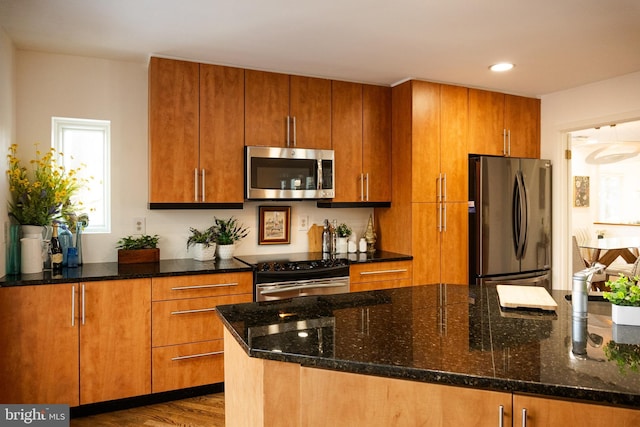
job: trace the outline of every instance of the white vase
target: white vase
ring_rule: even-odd
[[[216,244],[214,243],[208,246],[202,243],[196,243],[193,247],[193,259],[199,261],[209,261],[215,259],[216,248]]]
[[[342,253],[347,253],[348,247],[348,238],[346,237],[338,237],[337,239],[337,243],[336,252],[339,253],[344,254]]]
[[[625,325],[640,326],[640,307],[628,306],[623,306],[612,304],[612,321],[617,324],[621,325]]]
[[[21,225],[23,236],[25,238],[34,238],[38,239],[43,240],[43,234],[45,229],[43,226],[33,225]]]
[[[234,244],[226,245],[219,245],[221,244],[217,245],[217,251],[219,259],[226,260],[224,259],[229,259],[233,258],[234,248],[235,250],[235,246]]]

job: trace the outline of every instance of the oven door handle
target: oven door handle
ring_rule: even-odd
[[[332,282],[325,282],[302,284],[290,286],[281,286],[275,289],[260,290],[260,295],[269,295],[299,290],[307,290],[321,288],[328,288],[343,287],[348,285],[348,282],[344,281],[337,282],[336,280]]]

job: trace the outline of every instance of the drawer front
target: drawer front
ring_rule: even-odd
[[[154,393],[223,382],[224,378],[223,339],[204,342],[156,348],[152,349],[152,392]]]
[[[395,288],[403,287],[407,287],[411,286],[411,281],[406,279],[399,280],[375,281],[368,282],[351,283],[350,288],[350,292],[354,292],[375,290]]]
[[[352,264],[350,267],[350,283],[358,283],[380,281],[391,281],[407,279],[411,282],[412,272],[412,261],[394,261],[387,262],[360,264]]]
[[[222,324],[214,310],[217,305],[234,304],[252,301],[252,294],[243,294],[218,297],[211,297],[180,300],[157,301],[152,303],[152,346],[154,347],[204,341],[222,338]]]
[[[157,301],[175,299],[204,297],[253,293],[253,277],[251,272],[243,272],[239,273],[226,273],[182,276],[162,277],[152,279],[152,300]]]

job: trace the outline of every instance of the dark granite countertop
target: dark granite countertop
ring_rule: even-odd
[[[328,255],[321,252],[301,252],[298,253],[264,254],[260,255],[238,255],[236,258],[251,265],[255,265],[259,263],[275,261],[286,262],[322,260]],[[362,263],[371,263],[391,261],[399,261],[412,260],[413,256],[391,252],[378,250],[371,253],[367,252],[363,253],[348,253],[331,255],[336,258],[349,260],[349,264]]]
[[[302,297],[281,301],[218,306],[219,316],[249,356],[341,371],[491,390],[530,394],[636,408],[640,407],[640,373],[618,365],[607,357],[604,348],[616,337],[619,342],[630,338],[640,344],[640,329],[612,324],[610,303],[606,302],[590,302],[588,324],[576,325],[588,329],[587,355],[578,357],[572,351],[572,322],[571,304],[564,298],[569,292],[551,291],[559,308],[554,312],[501,310],[495,287],[438,284],[413,287],[335,295]],[[640,354],[640,345],[630,345],[630,350]]]
[[[162,260],[158,263],[125,264],[111,263],[87,263],[77,268],[63,268],[62,275],[54,278],[50,270],[41,273],[11,276],[6,276],[0,279],[0,287],[30,285],[85,282],[90,281],[113,280],[184,275],[219,273],[245,271],[252,271],[252,267],[235,259],[228,260],[198,261],[191,259],[175,259],[171,260]]]

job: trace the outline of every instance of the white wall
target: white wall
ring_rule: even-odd
[[[14,50],[12,42],[0,27],[0,149],[2,153],[7,153],[10,145],[14,140],[15,134],[14,117],[15,119],[14,72]],[[0,179],[0,201],[5,201],[9,200],[9,194],[6,174],[3,173]],[[2,249],[0,252],[0,276],[3,276],[5,271],[5,234],[3,231],[1,242]],[[7,202],[0,203],[0,217],[7,219]],[[3,227],[6,221],[2,221]]]
[[[309,216],[310,223],[321,224],[324,218],[333,219],[350,224],[359,235],[365,226],[372,209],[317,209],[314,202],[266,203],[246,203],[244,210],[197,210],[151,211],[147,209],[148,179],[147,132],[147,64],[43,53],[18,50],[16,54],[17,72],[16,90],[17,104],[16,116],[18,141],[26,159],[33,156],[33,144],[37,142],[46,147],[50,142],[52,116],[111,120],[112,158],[112,234],[86,235],[83,244],[84,262],[108,262],[117,260],[116,243],[120,238],[134,233],[133,217],[146,217],[146,233],[160,235],[161,259],[187,258],[186,243],[190,227],[205,228],[212,224],[214,216],[225,218],[233,215],[252,229],[250,235],[238,245],[236,254],[282,253],[308,251],[307,232],[298,231],[297,219],[300,215]],[[291,244],[262,246],[257,245],[258,205],[292,205],[292,223]]]
[[[553,287],[557,289],[570,289],[571,281],[570,237],[572,232],[571,215],[570,216],[572,188],[570,182],[570,161],[565,158],[565,151],[568,146],[566,139],[567,132],[605,124],[627,121],[640,118],[640,72],[542,96],[541,156],[553,160],[553,280]]]

